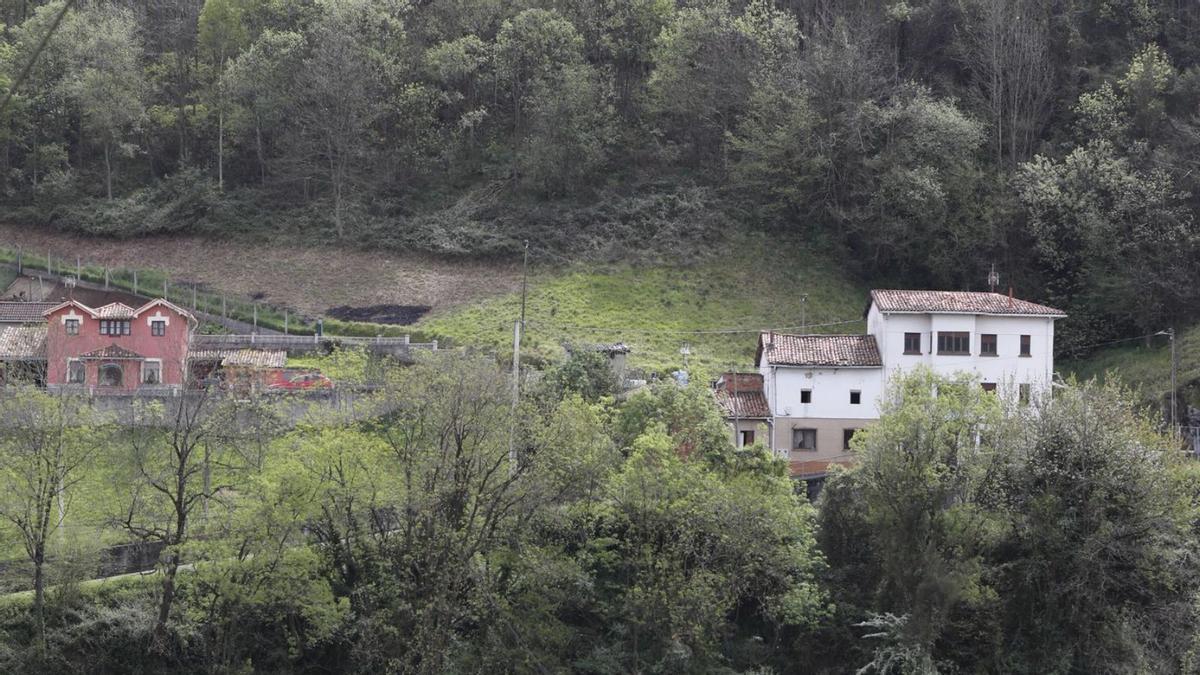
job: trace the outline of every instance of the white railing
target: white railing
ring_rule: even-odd
[[[438,349],[438,341],[423,343],[411,342],[409,336],[395,337],[359,337],[328,335],[286,335],[264,334],[216,335],[193,335],[191,345],[191,349],[229,349],[238,348],[291,349],[296,350],[311,349],[322,344],[335,344],[367,348],[388,349],[421,349],[434,351]]]

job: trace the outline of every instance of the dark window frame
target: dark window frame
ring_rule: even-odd
[[[742,448],[755,444],[755,431],[753,430],[741,429],[743,430],[739,430],[739,436]]]
[[[155,337],[165,337],[167,324],[165,320],[150,320],[151,335]]]
[[[997,334],[980,334],[980,356],[998,356],[998,338]]]
[[[997,391],[997,383],[984,382],[980,384],[984,392],[993,393]]]
[[[817,429],[813,428],[794,428],[792,431],[792,449],[796,450],[811,451],[817,451]],[[811,447],[804,447],[804,442],[807,438],[811,438]],[[800,443],[797,443],[797,431],[800,435]]]
[[[76,359],[68,359],[67,380],[67,384],[86,384],[86,366],[83,361]],[[79,375],[78,380],[74,376],[77,371]]]
[[[903,354],[908,355],[921,355],[921,333],[917,332],[906,332],[904,335],[904,349]]]
[[[851,450],[851,441],[854,435],[860,429],[854,428],[849,429],[843,429],[843,450]]]
[[[67,336],[78,336],[81,326],[81,320],[74,318],[68,318],[64,320],[64,329]]]
[[[1023,334],[1020,337],[1020,352],[1019,356],[1024,357],[1031,357],[1031,335]]]
[[[801,389],[801,404],[810,404],[812,401],[812,389]]]
[[[861,405],[861,391],[857,390],[850,390],[850,405]]]
[[[937,353],[940,355],[971,355],[970,348],[970,333],[958,331],[937,331]]]
[[[119,319],[102,319],[100,322],[100,335],[111,336],[127,336],[131,335],[131,321]]]

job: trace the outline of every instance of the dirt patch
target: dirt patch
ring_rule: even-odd
[[[330,247],[311,248],[213,240],[191,237],[156,236],[122,241],[65,234],[32,227],[0,224],[0,246],[23,249],[72,261],[79,255],[85,263],[120,268],[160,269],[173,278],[197,282],[213,290],[243,297],[259,294],[264,302],[289,307],[315,317],[331,306],[368,307],[375,305],[429,307],[432,311],[519,289],[520,282],[519,264],[441,259],[430,255],[353,250]]]
[[[339,306],[330,308],[325,312],[327,316],[342,320],[397,325],[409,325],[415,323],[424,315],[430,311],[431,307],[424,305],[400,305],[383,304],[364,307]]]

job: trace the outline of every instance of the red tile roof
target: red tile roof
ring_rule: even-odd
[[[870,335],[797,335],[767,332],[761,334],[755,363],[766,363],[774,365],[841,367],[881,367],[882,363],[879,351],[874,337]]]
[[[883,313],[951,313],[1066,317],[1065,313],[1058,309],[1010,297],[1001,293],[915,290],[871,290],[871,302]]]
[[[764,419],[771,417],[769,406],[763,391],[740,391],[735,394],[723,388],[714,390],[714,399],[725,418]]]
[[[0,328],[0,360],[46,360],[46,345],[47,327],[44,323],[40,325],[24,326],[12,326]]]
[[[56,305],[56,303],[42,302],[25,302],[5,301],[0,303],[0,323],[39,323],[45,320],[43,313]]]
[[[833,465],[849,467],[854,463],[850,460],[791,460],[789,463],[789,473],[792,478],[816,478],[826,476]]]
[[[119,346],[115,344],[110,345],[81,355],[80,358],[85,359],[134,359],[141,360],[145,358],[142,355]]]

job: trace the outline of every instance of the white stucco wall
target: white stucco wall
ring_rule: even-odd
[[[999,390],[1016,395],[1018,384],[1029,384],[1035,396],[1050,386],[1053,374],[1053,320],[1045,317],[1025,317],[958,314],[895,314],[881,315],[873,306],[868,316],[868,331],[876,338],[885,367],[884,383],[898,372],[910,371],[920,365],[928,366],[940,374],[950,375],[959,372],[971,372],[984,382],[997,384]],[[970,355],[944,355],[936,353],[937,332],[967,332],[970,337]],[[921,355],[904,355],[904,334],[910,332],[921,333]],[[995,334],[997,338],[997,356],[980,355],[980,338],[981,334]],[[1029,335],[1031,340],[1031,357],[1020,357],[1020,335]]]

